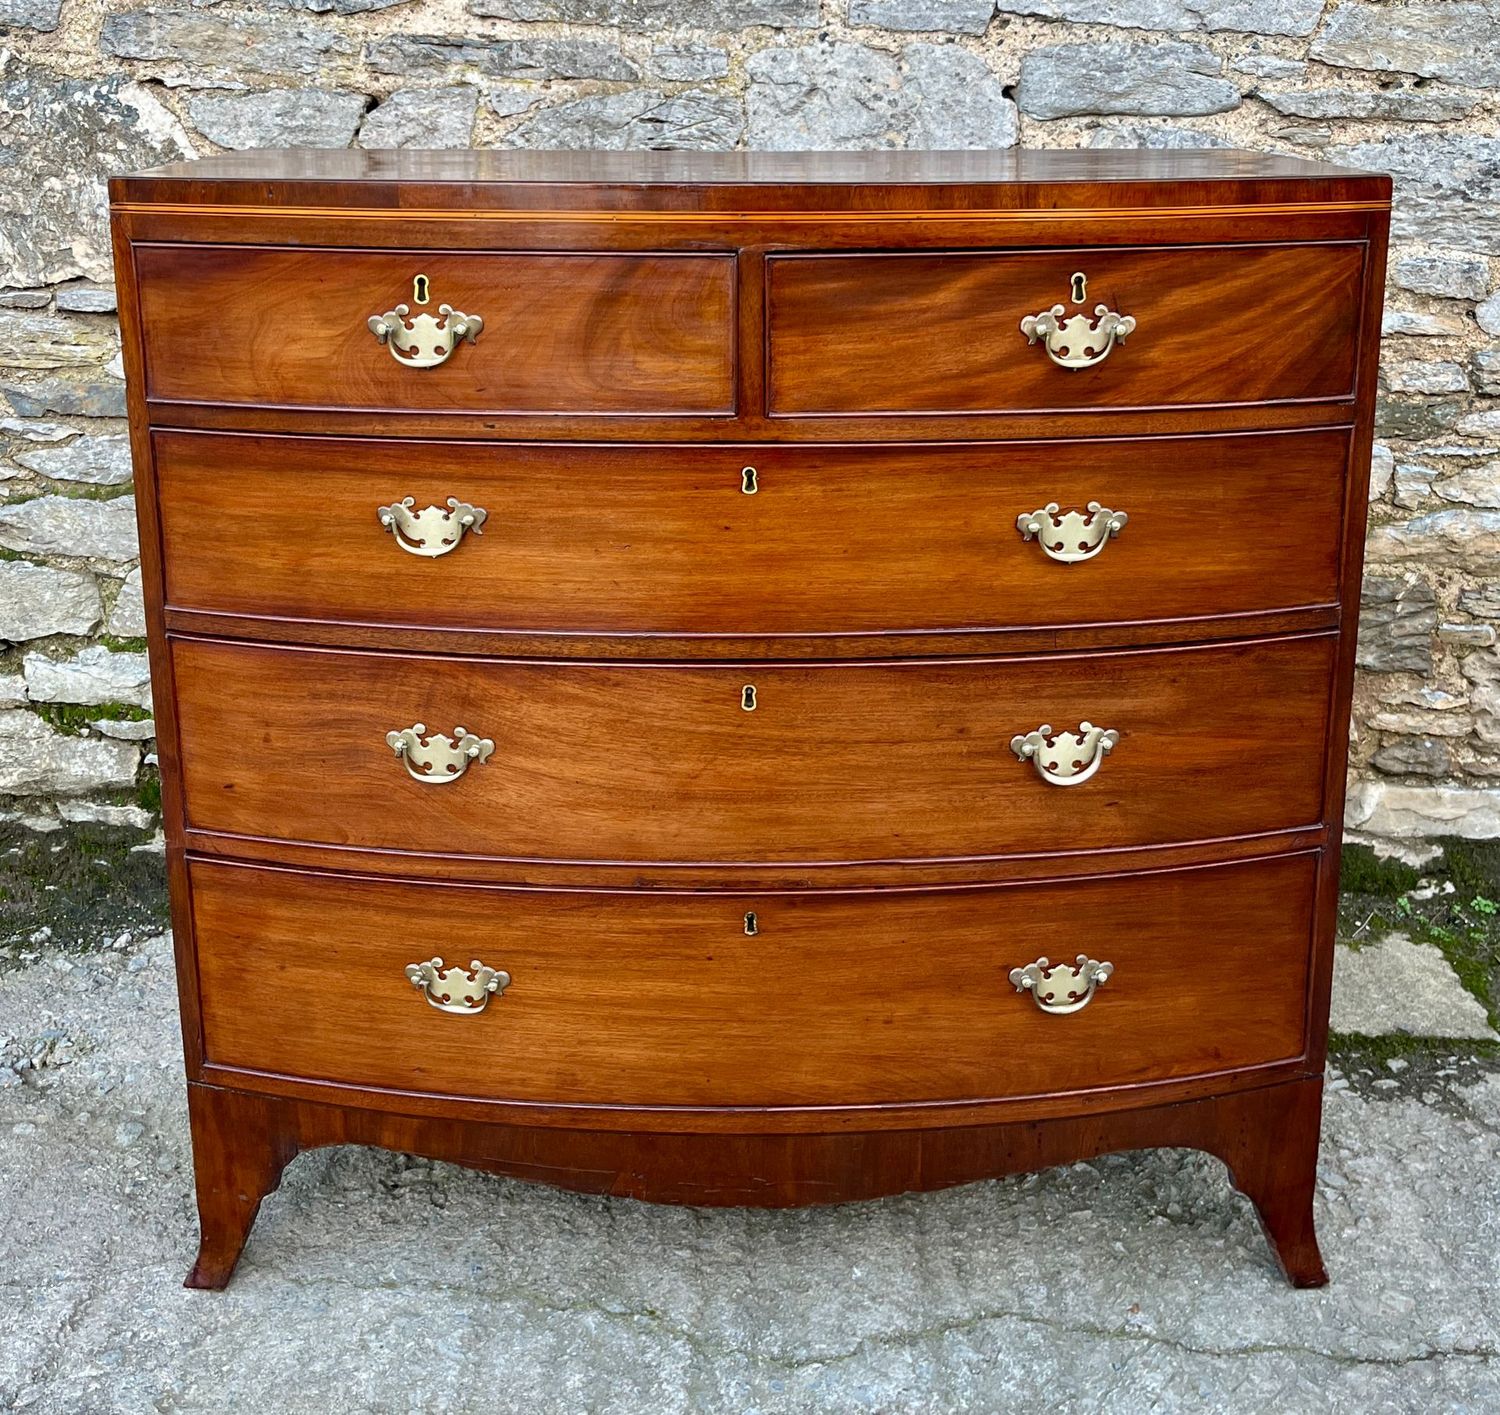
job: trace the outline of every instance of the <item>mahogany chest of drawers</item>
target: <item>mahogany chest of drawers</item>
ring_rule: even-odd
[[[775,155],[338,152],[231,155],[116,180],[112,195],[202,1239],[190,1286],[225,1284],[262,1199],[299,1149],[345,1142],[388,1146],[589,1191],[709,1205],[822,1203],[950,1185],[1138,1146],[1195,1145],[1220,1156],[1258,1209],[1291,1281],[1324,1282],[1312,1221],[1347,732],[1389,194],[1385,177],[1230,152]]]

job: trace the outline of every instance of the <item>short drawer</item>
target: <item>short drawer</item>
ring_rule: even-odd
[[[1313,825],[1322,818],[1324,751],[1335,637],[1312,635],[1198,648],[967,660],[811,665],[590,664],[308,650],[185,638],[172,645],[188,824],[200,830],[403,851],[542,860],[792,863],[976,857],[1191,841]]]
[[[629,447],[360,441],[160,432],[154,436],[169,605],[234,614],[419,628],[748,636],[862,634],[1195,619],[1332,604],[1337,598],[1348,432],[1329,430],[1265,435],[884,447],[753,446]]]
[[[1365,248],[1360,242],[1323,244],[949,253],[782,255],[768,259],[768,410],[774,415],[918,414],[1200,406],[1350,398],[1355,378]],[[1060,331],[1050,338],[1031,324],[1024,333],[1021,322],[1041,315],[1056,320]],[[1122,342],[1108,334],[1114,316],[1135,321]]]
[[[360,1085],[505,1100],[623,1105],[828,1106],[1013,1097],[1150,1082],[1290,1060],[1302,1054],[1316,857],[1303,855],[1133,877],[928,893],[805,894],[756,897],[533,891],[372,881],[195,861],[190,869],[205,1055],[210,1064]],[[1046,1012],[1009,974],[1044,959],[1073,966],[1080,952],[1113,970],[1101,985],[1055,972],[1041,981],[1059,1007],[1075,992],[1088,1000],[1071,1012]],[[470,972],[472,962],[507,978],[482,976]]]
[[[237,405],[494,413],[723,414],[733,411],[735,261],[731,254],[440,253],[149,244],[135,247],[148,398]]]

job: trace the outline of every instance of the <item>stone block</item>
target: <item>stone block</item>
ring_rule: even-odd
[[[195,128],[216,145],[235,151],[269,147],[303,147],[342,148],[350,144],[368,104],[365,94],[307,87],[271,89],[248,93],[204,93],[188,99],[188,113]]]
[[[1156,125],[1124,123],[1103,125],[1093,128],[1087,135],[1084,146],[1090,149],[1114,149],[1123,150],[1140,149],[1163,150],[1227,149],[1234,146],[1222,138],[1193,129],[1170,125]]]
[[[471,144],[478,103],[478,90],[468,84],[443,88],[402,90],[393,93],[366,116],[359,132],[358,145],[363,148],[467,149]]]
[[[1400,1034],[1445,1038],[1495,1039],[1484,1006],[1466,989],[1441,952],[1434,945],[1413,943],[1405,934],[1395,933],[1356,949],[1340,944],[1335,950],[1330,1026],[1333,1031],[1378,1036]]]
[[[701,43],[684,42],[672,44],[658,44],[653,47],[648,60],[648,71],[657,78],[673,82],[709,80],[724,77],[728,72],[728,53],[721,48]]]
[[[737,31],[756,26],[783,28],[813,28],[819,23],[819,0],[695,0],[690,5],[681,0],[469,0],[468,7],[473,14],[511,20],[606,25],[645,31],[686,27],[719,32]]]
[[[1380,499],[1390,487],[1394,472],[1394,457],[1389,447],[1382,443],[1377,442],[1372,445],[1369,497],[1372,502]]]
[[[849,24],[912,32],[942,32],[983,35],[995,11],[995,0],[849,0],[847,15]]]
[[[438,34],[394,34],[369,42],[364,49],[365,60],[376,72],[450,80],[462,76],[534,79],[574,79],[630,80],[639,77],[637,66],[614,43],[572,38],[514,40]]]
[[[1398,309],[1387,306],[1382,314],[1382,335],[1388,336],[1460,338],[1465,332],[1464,322],[1455,315]]]
[[[42,447],[17,453],[14,460],[29,470],[55,480],[98,485],[122,485],[132,480],[132,463],[128,437],[123,435],[84,435],[62,445]]]
[[[60,20],[61,0],[0,0],[0,29],[29,29],[49,32],[56,29]]]
[[[1017,114],[998,77],[981,59],[956,45],[909,44],[900,60],[880,50],[859,45],[823,43],[804,47],[766,49],[752,56],[746,65],[749,76],[747,144],[752,148],[778,151],[897,147],[959,149],[992,149],[1015,144],[1018,132]]]
[[[1466,86],[1488,88],[1500,87],[1500,31],[1492,5],[1471,0],[1439,0],[1435,3],[1373,4],[1342,0],[1309,48],[1311,57],[1326,64],[1355,69],[1409,74],[1444,79]]]
[[[1043,119],[1096,114],[1185,116],[1223,112],[1237,107],[1242,99],[1238,85],[1222,77],[1222,62],[1206,46],[1169,41],[1154,44],[1113,42],[1060,44],[1032,50],[1021,59],[1018,105],[1028,116]]]
[[[1500,461],[1490,461],[1464,467],[1440,477],[1433,483],[1432,489],[1435,494],[1446,500],[1489,509],[1500,509]]]
[[[1374,755],[1372,762],[1376,769],[1388,775],[1399,776],[1422,776],[1440,778],[1450,775],[1454,766],[1450,750],[1443,738],[1425,737],[1400,737],[1386,743]]]
[[[1407,522],[1373,528],[1367,542],[1367,552],[1372,562],[1419,559],[1478,574],[1500,573],[1500,511],[1462,508],[1428,512]]]
[[[1359,781],[1349,792],[1345,827],[1365,834],[1400,839],[1456,835],[1477,840],[1500,837],[1500,788],[1445,785],[1404,785],[1375,778]]]
[[[590,95],[564,104],[533,110],[503,142],[503,146],[546,149],[672,149],[729,150],[737,146],[744,129],[744,112],[738,97],[693,89],[670,96],[658,90],[634,90],[622,93]]]
[[[1399,87],[1379,90],[1340,89],[1259,91],[1255,95],[1281,114],[1311,120],[1347,119],[1388,122],[1453,122],[1466,116],[1477,107],[1477,99],[1461,93]]]
[[[109,634],[119,638],[140,638],[146,634],[146,625],[141,570],[137,567],[126,578],[110,611],[106,627]]]
[[[78,281],[59,287],[56,292],[56,308],[62,311],[85,313],[113,313],[116,309],[116,293],[112,285],[101,284],[85,281]]]
[[[1458,253],[1447,254],[1434,252],[1401,257],[1392,264],[1391,281],[1400,288],[1419,293],[1444,297],[1474,300],[1482,300],[1490,289],[1489,262],[1480,256]]]
[[[1461,131],[1426,132],[1394,132],[1376,140],[1327,149],[1329,161],[1392,174],[1395,184],[1392,229],[1394,238],[1428,243],[1454,250],[1500,253],[1500,137]]]
[[[103,501],[48,495],[0,507],[0,546],[22,554],[53,555],[127,562],[138,557],[138,545],[134,498],[128,495]]]
[[[1076,22],[1171,32],[1202,30],[1293,36],[1309,35],[1316,27],[1323,11],[1323,0],[998,0],[996,8],[1002,13],[1048,17]]]
[[[0,389],[15,412],[24,418],[42,418],[50,414],[71,416],[123,418],[126,414],[125,384],[115,379],[89,379],[74,381],[54,378],[23,384],[8,382],[0,383]]]
[[[1387,389],[1395,392],[1435,395],[1470,391],[1469,378],[1462,366],[1450,361],[1398,361],[1383,364],[1382,373]]]
[[[911,43],[902,55],[903,144],[909,148],[939,150],[972,149],[997,149],[1016,145],[1019,134],[1017,105],[1006,96],[999,78],[980,57],[954,45]]]
[[[55,731],[33,712],[22,710],[0,711],[0,793],[19,795],[68,795],[133,786],[140,759],[140,748],[134,743],[68,735]]]
[[[8,369],[51,370],[97,366],[109,359],[118,350],[118,339],[103,321],[84,321],[43,313],[0,311],[0,348],[3,352],[3,363]]]
[[[87,634],[97,626],[103,613],[97,583],[91,574],[39,565],[24,561],[0,561],[0,641],[20,642],[60,634]]]
[[[150,709],[151,692],[147,654],[113,651],[102,645],[90,645],[67,659],[57,660],[40,653],[28,653],[23,660],[23,672],[30,701],[88,705],[93,704],[118,703]]]
[[[1428,675],[1432,669],[1432,636],[1439,620],[1433,588],[1421,579],[1366,577],[1362,589],[1356,662],[1360,667],[1374,671],[1408,671]]]
[[[1475,315],[1480,327],[1487,333],[1493,335],[1500,334],[1500,290],[1487,296],[1476,308]]]
[[[105,16],[99,41],[104,54],[135,60],[163,61],[233,81],[245,72],[278,76],[316,73],[326,64],[354,53],[351,41],[330,27],[301,19],[294,23],[270,16],[257,16],[228,11],[151,7]]]

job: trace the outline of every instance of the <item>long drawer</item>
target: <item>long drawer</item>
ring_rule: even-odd
[[[1287,1060],[1301,1054],[1315,871],[1311,854],[1134,877],[930,893],[721,896],[529,891],[364,880],[192,861],[190,875],[206,1060],[211,1064],[365,1085],[494,1099],[603,1104],[753,1106],[844,1105],[1017,1096],[1163,1080]],[[1047,1013],[1009,975],[1043,959],[1072,966],[1080,948],[1114,971],[1076,1011]],[[1089,993],[1083,979],[1050,972],[1041,980],[1055,1007]],[[489,993],[471,963],[509,975]],[[437,959],[431,978],[408,979],[407,968]],[[745,913],[755,913],[757,933],[746,935]]]
[[[316,408],[517,413],[724,414],[733,411],[735,260],[731,254],[443,253],[144,244],[135,247],[148,397],[165,400]],[[468,333],[456,338],[457,321],[466,316]],[[388,315],[379,334],[369,326]]]
[[[775,415],[839,415],[1205,406],[1352,397],[1355,376],[1365,247],[1354,243],[884,254],[785,254],[767,260],[768,408]],[[1056,334],[1021,323],[1038,315],[1056,319]],[[1112,342],[1107,321],[1117,315],[1135,326],[1118,325]]]
[[[461,856],[627,862],[824,862],[976,857],[1191,841],[1313,825],[1322,817],[1323,752],[1336,638],[1323,634],[1183,649],[847,665],[614,665],[304,650],[187,637],[172,644],[188,825],[205,831]]]
[[[159,432],[154,437],[169,605],[234,614],[397,626],[634,634],[811,635],[1196,619],[1335,603],[1348,432],[1327,430],[1291,434],[889,447],[655,446],[635,447],[359,441]],[[253,566],[253,573],[225,575],[228,564]]]

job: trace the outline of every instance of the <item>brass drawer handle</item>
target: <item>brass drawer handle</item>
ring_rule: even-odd
[[[443,1012],[462,1015],[473,1015],[485,1010],[492,995],[501,993],[512,983],[508,972],[491,968],[474,959],[466,970],[456,965],[445,969],[442,957],[435,957],[429,961],[408,965],[404,971],[408,980],[421,991],[429,1005]]]
[[[383,314],[371,316],[366,324],[380,343],[386,345],[398,363],[415,368],[430,368],[444,363],[459,343],[466,341],[473,345],[483,328],[483,318],[455,310],[446,303],[440,305],[437,317],[425,312],[412,314],[410,306],[402,302]]]
[[[1093,322],[1082,312],[1065,319],[1066,307],[1060,303],[1047,310],[1022,318],[1020,329],[1032,346],[1041,338],[1048,355],[1055,364],[1068,369],[1081,369],[1100,363],[1109,355],[1116,343],[1122,343],[1135,330],[1137,322],[1134,317],[1120,315],[1101,303],[1095,307]],[[1070,295],[1074,305],[1082,304],[1086,298],[1087,280],[1081,271],[1071,276]]]
[[[1037,539],[1047,557],[1062,563],[1076,563],[1090,559],[1099,554],[1108,540],[1117,537],[1129,519],[1127,513],[1110,510],[1097,501],[1089,501],[1086,512],[1074,510],[1062,512],[1057,502],[1050,502],[1042,509],[1017,516],[1016,525],[1024,540]]]
[[[1075,965],[1051,964],[1045,956],[1033,963],[1010,970],[1009,979],[1019,993],[1029,991],[1038,1008],[1045,1012],[1062,1015],[1078,1011],[1091,1001],[1097,988],[1107,982],[1114,972],[1113,963],[1095,961],[1083,954],[1078,954]]]
[[[487,516],[485,509],[448,497],[447,510],[431,505],[420,511],[413,510],[415,499],[410,496],[377,509],[379,524],[392,533],[401,549],[415,556],[433,558],[449,553],[457,547],[466,531],[479,535]]]
[[[1076,732],[1054,732],[1050,725],[1044,724],[1038,729],[1012,738],[1010,746],[1021,761],[1031,760],[1039,776],[1050,785],[1067,787],[1081,784],[1097,772],[1104,758],[1118,743],[1120,734],[1116,730],[1098,728],[1084,720]]]
[[[491,739],[481,738],[460,727],[455,727],[453,738],[440,733],[428,737],[425,724],[418,722],[409,728],[387,733],[386,741],[403,763],[412,778],[425,784],[446,784],[459,779],[473,762],[484,763],[493,753],[494,743]]]

